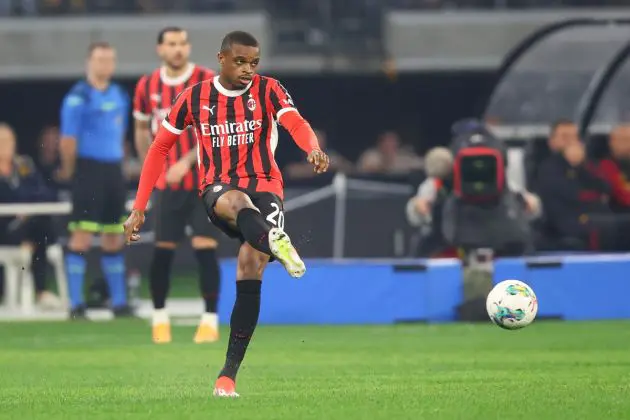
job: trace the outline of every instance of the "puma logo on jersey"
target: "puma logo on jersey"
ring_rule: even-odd
[[[204,106],[206,105],[202,106],[202,109],[209,111],[211,115],[214,115],[214,110],[216,105],[211,106],[213,107]]]

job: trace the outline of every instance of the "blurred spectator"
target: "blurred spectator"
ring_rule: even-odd
[[[327,137],[324,131],[315,129],[315,132],[321,148],[326,151],[330,159],[329,172],[338,172],[349,173],[353,171],[353,164],[338,152],[327,145]],[[316,174],[313,169],[313,165],[304,160],[288,164],[285,169],[288,178],[293,179],[301,179],[314,177]]]
[[[425,157],[427,179],[419,186],[417,193],[407,204],[407,215],[408,219],[412,225],[418,226],[424,223],[429,223],[432,219],[431,215],[433,205],[436,201],[439,193],[445,191],[444,184],[448,182],[453,166],[453,156],[450,150],[444,147],[437,147],[430,150]]]
[[[570,120],[560,119],[553,124],[548,142],[549,149],[554,153],[562,152],[568,146],[580,142],[579,134],[577,125]]]
[[[406,208],[407,221],[413,226],[421,228],[417,239],[420,244],[412,244],[412,250],[413,256],[433,256],[447,250],[447,245],[441,231],[441,217],[442,213],[440,204],[451,191],[451,176],[454,158],[451,151],[444,147],[437,147],[430,150],[425,157],[427,179],[422,182],[418,189],[417,194],[408,201]],[[443,256],[455,256],[449,253]]]
[[[404,174],[423,168],[423,160],[410,148],[402,146],[398,134],[392,131],[387,131],[379,137],[376,147],[368,149],[360,156],[358,164],[358,170],[363,173],[373,174],[394,175]]]
[[[610,156],[602,161],[599,168],[603,177],[607,180],[611,187],[611,208],[616,212],[630,212],[630,125],[622,125],[617,127],[611,132],[609,142]]]
[[[549,146],[555,145],[558,149],[563,147],[562,151],[547,158],[542,164],[538,172],[538,191],[542,200],[546,218],[545,234],[549,240],[554,240],[553,248],[580,250],[593,249],[601,249],[608,250],[614,248],[614,228],[607,217],[612,215],[606,201],[610,188],[604,179],[596,175],[591,164],[587,163],[584,145],[580,141],[574,142],[571,134],[569,143],[561,143],[559,139],[567,140],[561,136],[552,136]],[[566,127],[570,124],[565,124],[563,129],[572,134],[577,127]]]
[[[44,128],[40,134],[37,166],[45,182],[49,188],[56,189],[58,188],[58,184],[55,175],[60,167],[59,146],[60,137],[58,127],[49,126]]]
[[[46,249],[48,245],[54,241],[51,218],[47,216],[35,216],[18,215],[11,217],[0,217],[0,243],[7,245],[20,245],[31,248],[33,254],[31,267],[34,279],[38,302],[43,308],[61,308],[61,303],[58,297],[46,289],[46,276],[47,266]],[[52,193],[46,186],[30,158],[16,155],[16,141],[14,131],[6,124],[0,123],[0,203],[26,203],[51,200]],[[4,272],[0,269],[0,277]]]

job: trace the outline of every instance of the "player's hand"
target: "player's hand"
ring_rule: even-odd
[[[329,166],[329,157],[325,153],[320,150],[314,150],[308,155],[307,160],[308,162],[314,165],[314,172],[318,173],[318,174],[326,172]]]
[[[132,242],[137,242],[140,238],[139,231],[145,221],[145,216],[143,211],[137,210],[132,210],[130,215],[123,225],[124,227],[125,242],[128,246]]]
[[[184,160],[180,160],[171,166],[167,171],[165,179],[168,184],[176,184],[180,182],[184,177],[191,169],[190,163]]]

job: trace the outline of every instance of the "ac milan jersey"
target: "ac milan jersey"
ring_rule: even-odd
[[[184,91],[177,99],[170,112],[163,122],[163,126],[174,134],[179,135],[191,125],[198,139],[197,159],[200,173],[205,175],[200,181],[201,192],[207,185],[222,183],[257,192],[272,192],[283,198],[283,180],[274,156],[278,141],[277,120],[283,113],[296,110],[291,97],[285,88],[276,79],[256,75],[245,89],[237,91],[226,90],[219,82],[218,76],[200,83]]]
[[[169,78],[166,74],[165,68],[158,68],[150,74],[142,77],[137,84],[134,97],[134,119],[146,121],[151,121],[151,131],[154,137],[160,125],[169,112],[176,97],[187,88],[207,79],[211,79],[214,75],[213,71],[190,63],[187,71],[178,78]],[[196,140],[192,129],[182,133],[176,147],[171,148],[164,170],[156,185],[158,189],[178,189],[193,190],[198,187],[199,177],[196,171],[190,171],[179,184],[167,185],[165,181],[165,173],[168,168],[196,147]]]

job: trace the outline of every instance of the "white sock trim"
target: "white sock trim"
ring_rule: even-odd
[[[169,315],[166,309],[164,308],[162,309],[154,309],[152,319],[152,324],[153,326],[161,324],[170,324],[170,320]]]
[[[207,313],[203,313],[201,319],[200,323],[203,324],[209,325],[214,328],[218,328],[218,315],[215,313],[211,313],[205,312]]]

